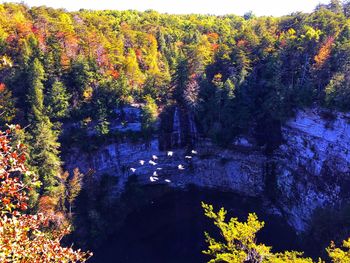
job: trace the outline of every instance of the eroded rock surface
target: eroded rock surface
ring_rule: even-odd
[[[288,221],[297,231],[301,232],[307,229],[312,214],[316,208],[335,205],[349,198],[350,172],[350,115],[340,113],[332,114],[326,113],[320,109],[309,109],[297,112],[295,117],[284,124],[282,128],[283,144],[270,156],[266,156],[251,138],[241,137],[227,149],[220,148],[207,141],[202,141],[193,149],[178,149],[169,151],[159,151],[158,138],[148,143],[135,143],[127,142],[104,145],[94,152],[89,154],[79,152],[77,149],[71,149],[65,160],[66,167],[70,170],[78,166],[83,173],[93,168],[96,177],[105,173],[118,177],[118,183],[115,187],[114,195],[122,192],[129,177],[134,174],[141,184],[167,184],[174,187],[184,187],[190,184],[206,187],[236,192],[248,196],[260,196],[265,200],[270,200],[269,205],[274,204],[272,211],[284,215]],[[194,149],[197,153],[190,152]],[[139,161],[144,161],[143,166]]]

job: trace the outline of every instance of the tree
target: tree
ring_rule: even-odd
[[[31,66],[32,67],[29,76],[30,85],[28,99],[29,97],[29,103],[31,107],[31,111],[30,114],[33,119],[34,122],[40,122],[45,114],[44,111],[44,92],[43,94],[44,87],[43,82],[45,79],[45,74],[44,69],[40,61],[36,58],[35,58]]]
[[[329,3],[329,8],[332,12],[337,13],[342,13],[343,7],[342,9],[342,4],[340,0],[331,0],[330,5]]]
[[[189,78],[189,74],[188,63],[186,59],[182,58],[180,58],[177,65],[175,72],[172,78],[172,82],[174,87],[175,87],[174,95],[175,99],[179,102],[182,102],[183,98],[183,95],[186,88],[186,84],[187,84]]]
[[[0,179],[2,187],[0,189],[0,211],[1,215],[0,220],[0,262],[54,262],[60,263],[79,262],[85,262],[92,254],[88,252],[75,251],[72,247],[61,247],[60,240],[69,232],[66,230],[60,231],[47,232],[50,219],[42,214],[37,214],[31,215],[26,213],[28,197],[27,193],[29,189],[37,184],[37,177],[27,169],[25,165],[26,155],[24,146],[21,144],[12,145],[11,135],[13,131],[19,127],[11,126],[5,133],[0,131],[0,164],[2,168],[0,172]],[[31,177],[31,180],[27,180],[28,184],[24,184],[22,177]]]
[[[142,119],[141,121],[143,133],[144,133],[145,137],[149,138],[154,130],[154,126],[157,118],[158,113],[158,109],[154,99],[150,96],[146,96],[145,99],[145,104],[142,109]]]
[[[107,135],[109,132],[109,126],[110,124],[107,118],[108,118],[108,111],[107,106],[104,102],[103,104],[103,100],[98,100],[97,102],[98,108],[97,106],[97,111],[96,115],[97,119],[97,123],[95,127],[95,129],[99,135]]]
[[[187,83],[184,90],[183,97],[186,104],[189,108],[194,109],[198,106],[199,93],[200,87],[196,79],[195,78],[191,78]]]
[[[58,142],[58,137],[57,132],[53,131],[53,125],[46,113],[44,107],[44,96],[43,91],[44,87],[43,83],[45,73],[40,61],[36,58],[33,62],[33,68],[30,75],[31,83],[29,95],[29,102],[31,106],[32,129],[31,154],[31,165],[37,168],[38,174],[42,183],[41,194],[48,195],[53,195],[58,184],[61,163],[58,154],[60,145]]]
[[[125,60],[125,71],[128,78],[131,84],[132,88],[141,86],[142,83],[143,85],[144,80],[144,76],[141,71],[138,63],[135,51],[133,49],[129,49],[129,52]]]
[[[348,0],[347,0],[343,2],[343,9],[345,17],[348,18],[350,17],[350,1]]]
[[[93,83],[98,81],[98,76],[97,72],[94,67],[96,63],[90,62],[86,57],[80,56],[75,60],[73,61],[69,72],[67,75],[67,85],[69,93],[72,94],[72,108],[79,108],[83,101],[89,100],[89,96],[85,96],[90,93],[91,94]]]
[[[256,239],[256,235],[264,226],[264,222],[259,221],[256,214],[249,214],[246,222],[241,222],[236,218],[232,218],[227,221],[226,219],[227,211],[222,208],[217,212],[214,212],[213,206],[203,203],[201,203],[206,216],[214,221],[214,225],[218,227],[222,240],[218,241],[213,238],[207,233],[205,233],[206,241],[209,245],[208,250],[202,252],[214,258],[209,261],[211,263],[219,262],[236,263],[312,263],[315,262],[310,258],[306,258],[302,257],[303,253],[294,251],[287,251],[276,253],[271,252],[272,248],[262,244],[257,244]],[[343,242],[343,247],[347,250],[338,249],[333,242],[331,244],[326,250],[333,263],[347,263],[350,259],[350,239]],[[320,259],[318,259],[317,263],[325,263]]]
[[[58,189],[60,177],[60,172],[61,162],[59,156],[59,151],[60,143],[58,142],[57,133],[52,130],[53,126],[49,119],[45,116],[45,120],[38,123],[35,126],[32,133],[31,150],[31,165],[36,167],[39,176],[42,183],[41,190],[41,194],[44,195],[55,196],[55,194]]]
[[[339,72],[334,75],[325,88],[325,102],[327,106],[334,108],[336,107],[340,109],[345,111],[350,109],[349,101],[350,97],[350,78],[349,74],[343,72]]]
[[[73,204],[76,198],[79,194],[82,188],[83,174],[81,173],[80,172],[78,168],[76,168],[73,170],[73,174],[71,178],[70,179],[68,175],[67,178],[66,183],[67,195],[67,199],[69,207],[69,212],[70,218],[72,215],[72,210]]]
[[[69,108],[69,101],[70,97],[64,85],[61,81],[56,80],[53,84],[51,89],[48,95],[48,101],[47,106],[50,117],[54,119],[61,119],[67,116]]]
[[[15,116],[16,113],[15,102],[12,96],[12,92],[7,89],[4,83],[0,83],[0,125],[3,125],[12,121]]]
[[[350,262],[350,237],[348,240],[344,240],[342,246],[345,250],[336,247],[334,243],[335,242],[331,242],[331,245],[326,249],[328,254],[334,263],[343,263]]]

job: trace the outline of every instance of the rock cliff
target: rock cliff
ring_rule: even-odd
[[[128,179],[133,174],[141,184],[167,184],[173,187],[184,187],[190,184],[223,190],[231,191],[250,196],[261,196],[263,200],[268,200],[270,206],[274,212],[285,216],[289,223],[299,232],[306,230],[315,209],[319,207],[333,206],[345,201],[349,198],[350,172],[350,115],[339,113],[331,113],[318,109],[299,110],[293,119],[286,122],[282,127],[283,142],[272,155],[266,156],[261,148],[257,146],[252,138],[238,138],[235,143],[223,149],[214,145],[206,140],[199,141],[194,149],[179,149],[168,151],[160,151],[157,138],[147,143],[142,142],[135,143],[127,142],[104,145],[92,153],[82,153],[77,149],[71,149],[65,158],[66,169],[70,170],[78,166],[83,173],[90,169],[95,170],[95,177],[107,172],[119,179],[114,191],[116,195],[122,192]]]

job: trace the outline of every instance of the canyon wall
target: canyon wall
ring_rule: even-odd
[[[259,196],[262,201],[266,201],[271,212],[284,216],[288,222],[299,232],[306,230],[315,209],[330,206],[335,206],[348,200],[350,181],[350,115],[341,113],[330,113],[321,109],[309,109],[298,111],[293,119],[288,120],[281,128],[283,143],[270,155],[264,154],[264,146],[258,146],[253,138],[245,137],[238,138],[235,142],[224,149],[214,145],[208,140],[203,139],[198,141],[196,145],[192,147],[172,149],[168,151],[160,151],[158,137],[146,143],[142,142],[134,143],[126,142],[103,145],[97,150],[89,154],[83,153],[76,148],[71,148],[65,158],[65,164],[68,171],[78,166],[83,173],[91,169],[97,177],[105,173],[118,177],[118,182],[114,187],[114,194],[118,195],[123,191],[125,184],[130,176],[135,176],[141,184],[162,184],[180,188],[193,184],[198,186],[236,192],[248,196]],[[179,144],[179,124],[176,118],[175,133],[176,143]]]

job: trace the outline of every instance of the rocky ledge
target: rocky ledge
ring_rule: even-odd
[[[125,184],[130,176],[135,175],[141,184],[167,184],[173,187],[184,187],[190,184],[206,187],[236,192],[248,196],[260,196],[265,200],[270,200],[274,212],[285,216],[289,223],[299,232],[305,231],[316,208],[336,205],[347,200],[350,196],[348,189],[350,184],[350,115],[341,113],[330,113],[321,109],[307,109],[296,113],[295,117],[284,124],[281,130],[284,143],[270,156],[266,156],[251,138],[240,138],[232,145],[224,149],[213,145],[210,141],[204,140],[199,142],[194,149],[180,149],[169,151],[160,151],[157,138],[147,143],[135,143],[127,142],[104,145],[94,152],[89,154],[80,152],[76,149],[71,149],[65,160],[65,165],[68,170],[78,167],[83,173],[91,169],[95,172],[95,176],[99,176],[105,173],[118,177],[118,182],[115,186],[114,194],[118,195],[123,191]]]

